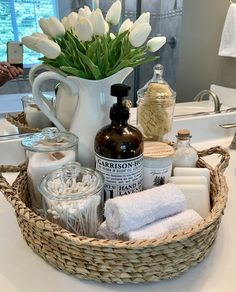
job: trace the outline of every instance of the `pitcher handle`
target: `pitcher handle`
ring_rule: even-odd
[[[70,89],[72,95],[78,95],[78,90],[77,86],[73,81],[66,78],[57,73],[53,72],[43,72],[36,77],[32,85],[32,92],[36,103],[41,110],[54,124],[60,131],[66,131],[66,130],[62,124],[58,121],[55,115],[55,109],[52,105],[48,103],[46,97],[45,97],[40,89],[41,85],[46,81],[50,79],[52,79],[60,82],[66,86]]]
[[[32,86],[35,78],[35,73],[36,75],[37,71],[44,70],[55,72],[64,76],[68,76],[66,74],[61,71],[60,70],[48,65],[42,64],[39,64],[35,65],[30,69],[29,74],[29,81],[31,86]]]

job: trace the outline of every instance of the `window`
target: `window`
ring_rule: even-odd
[[[8,41],[20,41],[23,36],[32,34],[34,32],[40,32],[41,30],[38,24],[38,20],[43,17],[43,18],[47,18],[53,15],[58,16],[57,0],[0,0],[0,60],[7,60],[6,49],[6,45]],[[27,67],[31,66],[33,64],[39,63],[38,58],[41,55],[24,47],[24,66]]]

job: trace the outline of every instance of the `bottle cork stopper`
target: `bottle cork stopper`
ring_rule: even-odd
[[[191,137],[190,132],[188,129],[180,129],[179,131],[178,129],[177,136],[176,137],[181,139],[185,139]]]

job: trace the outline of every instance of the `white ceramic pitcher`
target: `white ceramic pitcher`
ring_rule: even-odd
[[[132,72],[132,68],[128,67],[121,70],[115,74],[104,79],[98,80],[89,80],[73,76],[69,76],[65,77],[55,72],[45,72],[38,75],[34,80],[32,88],[33,95],[38,106],[55,125],[60,130],[66,130],[55,114],[55,109],[47,105],[45,101],[45,98],[40,90],[40,87],[42,83],[49,79],[53,79],[60,82],[61,92],[63,96],[63,105],[71,102],[71,96],[79,96],[78,104],[71,122],[70,131],[79,137],[79,162],[84,166],[92,168],[95,168],[94,160],[94,139],[97,132],[99,130],[104,126],[110,123],[109,114],[110,107],[116,102],[116,98],[110,95],[110,88],[112,84],[118,83],[122,83],[125,78]],[[63,112],[64,108],[60,108],[61,112]]]
[[[56,97],[55,101],[53,105],[48,103],[47,99],[43,99],[43,100],[46,104],[51,112],[53,112],[56,118],[60,123],[63,127],[65,129],[69,129],[71,124],[72,119],[77,106],[78,100],[78,92],[76,91],[75,95],[71,95],[71,90],[67,87],[64,86],[59,83],[56,90],[55,91]],[[42,70],[57,73],[62,76],[66,77],[67,75],[63,73],[63,72],[54,67],[42,64],[37,65],[33,66],[29,72],[29,80],[32,87],[35,79],[35,76],[37,72]],[[68,102],[68,97],[70,94],[70,102]]]

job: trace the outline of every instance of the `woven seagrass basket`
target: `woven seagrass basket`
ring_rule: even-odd
[[[37,128],[33,128],[29,126],[28,125],[25,119],[24,112],[22,112],[15,115],[14,116],[10,114],[6,114],[6,120],[18,128],[20,134],[30,133],[34,133],[42,131],[42,129]]]
[[[91,279],[104,282],[115,283],[133,283],[159,281],[163,279],[169,279],[178,276],[193,266],[202,261],[215,241],[223,212],[226,205],[227,197],[227,187],[223,172],[228,165],[229,155],[226,151],[219,147],[215,147],[199,152],[198,167],[206,167],[210,169],[211,179],[211,210],[206,218],[191,228],[153,240],[126,241],[106,240],[77,236],[35,214],[30,208],[30,204],[27,183],[26,165],[24,164],[17,167],[13,166],[0,166],[0,172],[5,172],[20,171],[19,175],[11,187],[0,174],[0,189],[11,204],[15,210],[18,223],[24,238],[30,247],[47,262],[58,269],[81,278]],[[220,162],[214,169],[205,162],[201,157],[215,153],[220,154],[221,158]]]

